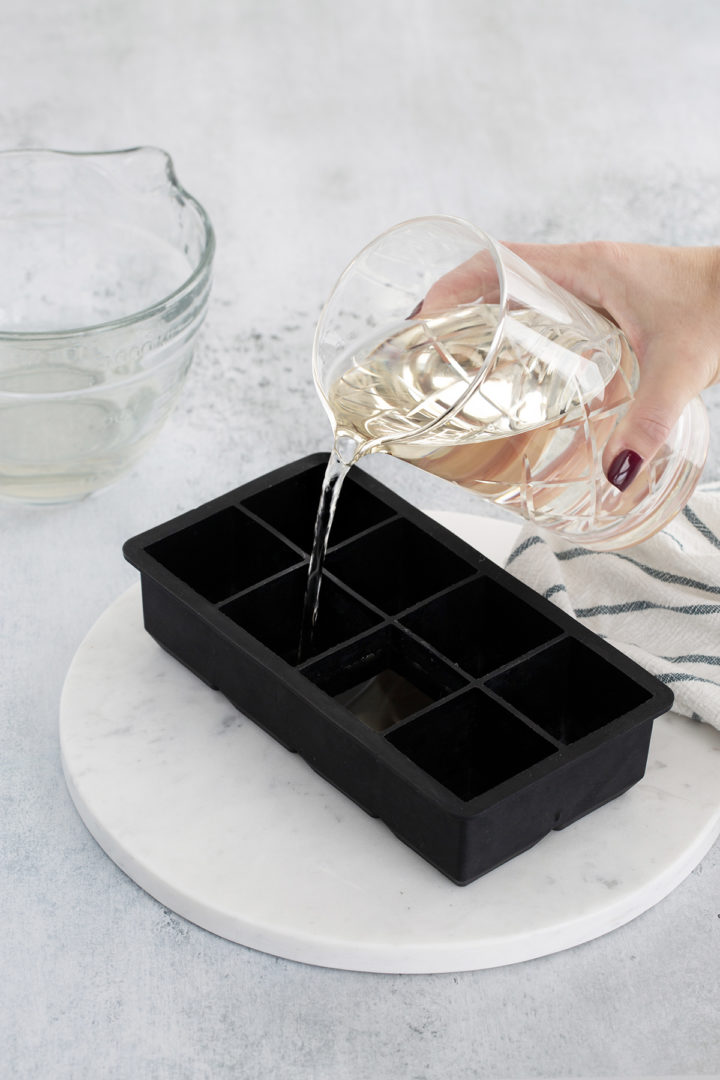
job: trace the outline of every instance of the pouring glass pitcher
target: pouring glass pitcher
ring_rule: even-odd
[[[314,379],[333,426],[336,453],[347,465],[375,451],[389,453],[459,485],[587,548],[615,550],[641,542],[666,525],[687,502],[699,478],[707,454],[709,431],[706,409],[698,397],[688,405],[662,448],[623,493],[607,481],[601,466],[604,445],[632,401],[639,377],[638,363],[619,327],[535,270],[475,226],[458,218],[437,216],[412,220],[395,226],[368,245],[345,269],[321,315],[313,344]]]

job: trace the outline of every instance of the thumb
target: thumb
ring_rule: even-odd
[[[686,406],[705,387],[706,381],[699,375],[705,365],[699,364],[685,365],[680,358],[684,349],[681,343],[656,338],[647,346],[642,359],[641,376],[632,404],[609,438],[603,453],[603,468],[609,481],[623,491],[630,485],[642,468],[648,464],[666,442]]]

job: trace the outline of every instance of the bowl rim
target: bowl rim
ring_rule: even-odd
[[[194,209],[201,223],[204,234],[204,245],[197,264],[187,278],[175,289],[157,301],[130,314],[98,323],[47,331],[12,331],[0,330],[0,344],[16,342],[24,343],[57,341],[70,342],[74,339],[121,329],[149,320],[162,313],[185,294],[191,292],[197,283],[211,269],[216,247],[215,233],[208,215],[202,204],[179,183],[171,155],[162,148],[147,144],[128,148],[102,151],[72,151],[49,148],[22,148],[0,151],[0,160],[12,156],[44,157],[49,156],[84,158],[104,158],[152,153],[162,155],[165,161],[165,169],[167,180],[176,193]],[[25,392],[2,391],[2,395],[25,396]]]

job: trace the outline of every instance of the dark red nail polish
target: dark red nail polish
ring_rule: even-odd
[[[408,320],[414,318],[419,312],[422,307],[424,301],[425,300],[421,299],[409,315],[406,317]]]
[[[625,490],[635,478],[643,462],[643,458],[634,451],[627,449],[620,452],[613,460],[607,474],[608,481],[621,491]]]

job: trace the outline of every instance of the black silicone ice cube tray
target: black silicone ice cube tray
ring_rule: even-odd
[[[357,467],[347,476],[330,538],[317,632],[310,654],[300,663],[297,654],[308,562],[326,455],[314,455],[270,473],[126,542],[124,555],[141,573],[145,627],[160,645],[372,815],[381,818],[397,836],[458,885],[468,883],[627,790],[644,775],[653,719],[672,707],[672,691],[612,647]]]

